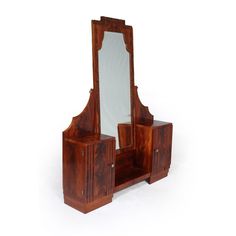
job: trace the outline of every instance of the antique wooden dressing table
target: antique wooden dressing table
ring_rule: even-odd
[[[71,124],[63,133],[63,182],[64,202],[74,208],[84,213],[86,213],[111,202],[114,193],[139,182],[146,180],[150,184],[167,176],[171,161],[172,131],[172,124],[167,122],[155,121],[146,106],[142,105],[138,97],[137,88],[134,84],[133,41],[133,31],[131,26],[125,25],[125,20],[102,17],[100,21],[92,21],[93,76],[93,88],[90,92],[90,97],[87,105],[81,114],[73,118]]]

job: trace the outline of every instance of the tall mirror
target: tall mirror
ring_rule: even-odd
[[[131,119],[131,115],[130,72],[129,53],[126,49],[123,33],[111,32],[106,31],[105,30],[101,48],[98,52],[99,83],[100,109],[100,115],[101,133],[116,137],[116,149],[120,149],[128,147],[132,144]]]

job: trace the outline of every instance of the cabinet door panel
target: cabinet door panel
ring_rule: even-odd
[[[165,150],[161,149],[158,149],[154,150],[153,156],[152,169],[152,174],[155,175],[159,173],[165,169],[166,165],[166,159]]]
[[[163,149],[162,152],[163,152],[162,155],[163,157],[162,166],[164,169],[168,169],[170,167],[171,161],[171,144],[170,146]]]
[[[172,137],[172,123],[171,125],[165,126],[163,129],[161,136],[162,141],[161,146],[161,150],[162,154],[161,154],[163,159],[162,164],[163,168],[168,169],[170,167],[171,159],[171,155]]]
[[[98,199],[105,196],[113,193],[114,183],[114,170],[113,166],[114,160],[114,151],[115,149],[114,142],[103,142],[94,145],[94,167],[93,192],[93,196],[94,200]]]
[[[163,126],[153,129],[153,147],[154,151],[153,162],[153,168],[152,168],[154,173],[157,174],[162,171],[169,168],[171,160],[171,155],[172,135],[172,126],[171,124],[169,125]]]
[[[107,165],[108,169],[107,174],[107,195],[109,195],[113,194],[115,183],[115,148],[116,150],[115,144],[115,140],[114,140],[106,144],[108,145],[107,148]]]
[[[98,198],[102,197],[106,195],[107,185],[107,170],[106,155],[107,145],[104,143],[94,144],[94,177],[93,182],[94,190],[93,194],[94,200]]]

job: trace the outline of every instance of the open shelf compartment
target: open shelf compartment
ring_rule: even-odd
[[[113,192],[117,192],[128,187],[140,182],[150,177],[150,173],[145,172],[143,169],[135,167],[132,167],[130,168],[121,172],[116,173],[115,180],[115,191]]]

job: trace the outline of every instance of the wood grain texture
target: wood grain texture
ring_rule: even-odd
[[[73,199],[66,195],[64,195],[64,203],[80,211],[85,214],[96,209],[105,205],[112,202],[112,195],[103,197],[95,201],[84,204],[79,201],[75,199]]]
[[[155,121],[147,106],[144,106],[139,99],[137,88],[134,84],[133,40],[133,30],[131,26],[126,25],[124,20],[116,19],[105,17],[101,17],[100,21],[92,21],[93,71],[93,88],[90,92],[90,98],[84,110],[77,116],[73,118],[71,124],[63,133],[63,182],[64,202],[72,207],[85,213],[111,202],[114,193],[139,182],[145,180],[150,184],[167,176],[171,162],[172,130],[172,124],[167,122]],[[126,48],[129,53],[130,71],[130,78],[131,124],[118,124],[119,140],[115,140],[115,138],[101,133],[100,119],[99,72],[98,52],[101,48],[105,31],[123,33]],[[119,141],[121,149],[115,150],[115,143]]]
[[[135,85],[133,89],[134,91],[134,105],[135,115],[134,113],[135,120],[134,118],[135,124],[137,124],[152,125],[153,123],[153,116],[149,111],[148,107],[143,105],[140,100],[138,94],[138,87],[136,86]]]
[[[115,138],[104,135],[100,135],[96,134],[80,138],[63,138],[63,179],[64,199],[65,203],[85,213],[111,201],[114,190],[115,182],[115,169],[113,165],[115,162]]]
[[[172,123],[158,121],[154,121],[152,125],[148,126],[149,125],[137,125],[137,129],[136,133],[137,137],[136,139],[137,143],[136,154],[136,162],[139,167],[143,167],[146,171],[150,172],[150,178],[147,180],[150,184],[158,180],[167,176],[170,167],[171,161],[172,136],[172,127],[173,129]]]
[[[120,149],[123,149],[128,147],[132,145],[132,124],[130,123],[122,123],[118,124],[118,137],[119,145]]]
[[[138,123],[135,127],[136,132],[136,152],[135,163],[139,168],[143,168],[145,171],[150,172],[151,170],[151,166],[152,146],[152,126],[147,126],[139,124]]]
[[[171,157],[172,137],[172,123],[154,120],[152,125],[147,125],[137,124],[135,128],[136,132],[136,155],[135,162],[138,167],[143,168],[147,171],[154,175],[157,173],[163,161],[165,161],[165,169],[169,169]],[[159,160],[161,156],[162,161]],[[154,168],[159,168],[157,169]]]
[[[63,137],[67,138],[68,137],[72,137],[77,138],[86,136],[97,133],[97,127],[101,124],[97,123],[99,122],[98,118],[99,114],[97,109],[96,108],[96,100],[95,93],[93,89],[91,89],[90,92],[90,97],[88,102],[85,108],[79,115],[72,118],[72,121],[70,125],[63,133]]]

